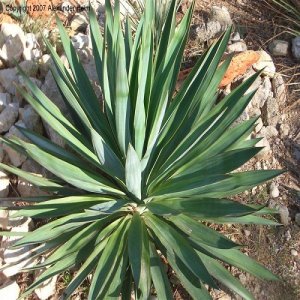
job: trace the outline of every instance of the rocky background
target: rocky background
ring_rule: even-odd
[[[276,228],[263,228],[256,226],[224,226],[219,229],[236,241],[249,245],[245,252],[256,258],[284,279],[279,283],[262,283],[232,267],[232,272],[254,293],[257,299],[283,299],[296,299],[300,294],[299,286],[300,282],[300,212],[299,183],[300,142],[299,117],[299,107],[297,99],[291,101],[290,89],[285,84],[286,79],[277,69],[273,60],[287,57],[296,64],[300,58],[300,36],[293,39],[272,39],[263,47],[256,49],[247,43],[237,26],[235,26],[226,54],[234,53],[234,58],[220,86],[220,100],[235,87],[257,71],[264,69],[260,76],[248,91],[258,90],[255,96],[243,114],[236,122],[241,122],[255,116],[260,116],[251,137],[261,139],[258,145],[265,148],[242,169],[269,169],[286,168],[288,172],[271,182],[238,196],[238,200],[266,204],[272,207],[278,208],[280,213],[277,219],[282,225]],[[51,99],[65,112],[67,111],[51,73],[52,61],[43,44],[39,31],[35,31],[33,25],[45,18],[49,26],[41,27],[43,34],[49,37],[67,67],[67,63],[61,48],[50,12],[29,13],[29,24],[15,21],[6,14],[0,15],[1,24],[0,33],[0,135],[6,137],[16,136],[26,140],[18,130],[17,126],[24,127],[45,135],[59,145],[64,146],[64,142],[58,134],[53,131],[46,121],[42,121],[32,108],[16,91],[15,84],[24,85],[16,67],[17,63],[45,93]],[[222,1],[216,1],[218,6],[207,4],[203,11],[202,5],[206,1],[199,1],[195,14],[185,61],[178,82],[178,88],[189,72],[195,58],[229,26],[236,25],[231,13]],[[7,248],[19,237],[3,237],[1,241],[0,258],[0,266],[12,263],[24,258],[22,263],[5,269],[0,274],[0,299],[15,300],[19,294],[38,274],[28,275],[17,273],[23,268],[32,265],[31,250],[28,246],[18,251]],[[97,80],[97,76],[92,55],[86,12],[66,13],[58,14],[68,27],[69,34],[87,73],[100,97],[101,93]],[[1,203],[14,205],[14,197],[36,196],[42,192],[20,178],[0,172],[0,193]],[[42,176],[46,174],[45,170],[25,156],[0,143],[0,161]],[[30,299],[56,299],[61,290],[71,279],[71,273],[66,273],[61,276],[55,277],[38,289]],[[17,232],[27,232],[39,226],[29,218],[10,219],[11,212],[0,210],[0,228]],[[97,11],[100,25],[103,24],[103,1],[91,1]],[[240,299],[234,295],[226,296],[223,292],[211,291],[215,299]],[[51,1],[58,6],[63,5],[67,6],[86,5],[87,1],[73,2]],[[179,285],[174,294],[176,299],[189,299]],[[72,299],[86,299],[84,286]],[[48,1],[28,1],[27,5],[41,4]],[[127,4],[123,1],[123,12],[126,13]],[[181,8],[182,13],[186,9],[185,0]],[[172,281],[176,286],[176,278],[171,276]]]

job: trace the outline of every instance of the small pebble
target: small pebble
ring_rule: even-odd
[[[242,52],[247,50],[247,47],[245,43],[241,41],[237,41],[239,42],[236,42],[228,46],[227,49],[229,53],[238,52]]]
[[[257,161],[255,165],[255,167],[257,170],[261,170],[261,162],[259,161]]]
[[[252,191],[252,195],[256,195],[257,186],[253,188],[252,187],[251,193]]]
[[[261,118],[259,118],[257,122],[257,124],[254,130],[256,132],[254,133],[259,133],[263,127],[263,122]]]
[[[298,256],[298,252],[294,249],[291,250],[291,255],[294,256]]]
[[[273,40],[269,45],[269,50],[273,56],[286,56],[288,55],[289,43],[289,42],[282,40]]]
[[[279,208],[280,219],[282,224],[285,226],[287,226],[289,223],[289,212],[287,207],[283,205],[282,204]]]
[[[241,38],[239,32],[235,32],[232,34],[231,41],[233,42],[237,42],[241,40]]]
[[[292,237],[289,229],[288,231],[286,231],[285,235],[286,241],[292,240],[291,239]]]
[[[241,273],[239,276],[239,280],[240,280],[242,284],[246,284],[247,280],[247,276],[245,274]]]
[[[280,125],[280,134],[283,136],[288,136],[290,131],[290,128],[288,124],[286,124],[284,123]]]
[[[244,233],[246,237],[249,237],[251,234],[252,233],[248,230],[244,230]]]
[[[271,182],[270,189],[270,195],[272,198],[276,198],[279,197],[279,193],[280,195],[279,190],[277,184],[273,182],[272,184]]]

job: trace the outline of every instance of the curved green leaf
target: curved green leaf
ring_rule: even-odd
[[[141,199],[141,163],[139,158],[134,148],[129,144],[126,160],[125,168],[126,186],[129,192],[139,199]]]
[[[170,253],[175,256],[176,255],[193,274],[200,279],[211,286],[216,288],[216,286],[210,275],[205,267],[202,262],[196,254],[195,251],[181,234],[180,234],[168,224],[152,214],[148,213],[145,216],[145,221],[148,227],[153,231],[155,235],[160,241],[167,250]]]
[[[138,213],[134,213],[131,222],[128,233],[128,253],[134,280],[136,285],[137,294],[139,299],[148,299],[150,292],[151,279],[150,270],[149,240],[147,231],[143,221]]]

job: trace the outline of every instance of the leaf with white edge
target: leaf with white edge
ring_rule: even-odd
[[[129,203],[128,202],[124,200],[113,200],[111,201],[110,201],[94,205],[90,207],[87,211],[98,211],[105,214],[109,214],[113,213],[117,211],[121,211],[121,210],[123,207],[125,212],[126,210],[125,206]]]
[[[224,217],[241,216],[253,213],[257,211],[257,209],[250,206],[244,205],[236,201],[226,199],[212,198],[205,198],[194,196],[195,197],[183,198],[171,198],[151,201],[147,205],[150,211],[156,214],[164,216],[173,215],[177,215],[181,213],[197,218],[205,218]]]
[[[279,280],[279,278],[270,271],[260,264],[251,258],[240,251],[236,249],[222,249],[214,248],[203,244],[199,245],[199,250],[205,254],[211,257],[219,259],[227,263],[245,271],[263,280]],[[191,238],[192,242],[194,240]]]
[[[153,283],[157,293],[157,295],[159,299],[163,299],[172,300],[173,296],[168,277],[166,272],[165,271],[165,267],[162,262],[160,257],[159,256],[155,247],[151,242],[150,244],[150,269]]]
[[[184,264],[182,260],[172,252],[168,252],[167,247],[165,247],[161,244],[159,240],[154,237],[155,243],[158,244],[158,247],[166,258],[167,258],[168,262],[174,271],[177,277],[180,281],[182,285],[186,290],[194,299],[198,299],[198,298],[206,300],[213,300],[205,287],[201,282],[189,268]],[[170,298],[173,299],[173,297]]]
[[[123,206],[127,202],[122,200],[117,201],[115,200],[112,201],[112,198],[98,196],[96,194],[90,195],[75,196],[60,198],[55,199],[46,201],[33,205],[25,206],[19,211],[12,215],[15,217],[23,216],[32,217],[36,216],[41,217],[46,216],[50,217],[67,215],[67,214],[80,212],[85,209],[89,209],[100,210],[101,207],[107,210],[115,208],[116,210]],[[99,207],[99,209],[96,208]]]
[[[126,186],[129,192],[139,199],[141,199],[141,164],[140,160],[134,148],[129,144],[126,160],[125,168]]]
[[[160,241],[170,254],[177,256],[190,271],[197,277],[203,281],[211,286],[216,288],[216,285],[205,267],[202,262],[196,254],[195,250],[192,247],[184,237],[166,222],[150,213],[145,213],[145,222],[148,228],[153,231],[155,235]]]
[[[230,289],[235,292],[246,300],[255,300],[255,299],[251,293],[242,285],[240,281],[233,276],[229,271],[218,262],[210,257],[200,252],[197,252],[198,254],[201,258],[206,267],[212,275],[215,278],[224,285],[228,287]]]
[[[235,248],[240,246],[232,241],[228,238],[221,234],[217,231],[209,227],[204,225],[185,215],[181,214],[180,215],[169,217],[168,219],[181,230],[188,235],[201,242],[210,246],[218,248],[225,249]]]
[[[32,144],[27,143],[20,140],[19,142],[26,151],[28,155],[44,167],[57,176],[61,178],[67,182],[84,190],[97,193],[110,193],[122,195],[124,193],[119,190],[112,185],[108,180],[103,178],[99,174],[85,170],[83,165],[82,168],[80,168],[54,156],[44,151],[40,148]]]
[[[115,272],[117,267],[121,260],[124,249],[126,245],[126,238],[128,226],[128,218],[124,218],[122,222],[119,226],[110,236],[107,244],[99,260],[95,270],[93,278],[91,283],[89,297],[88,295],[88,300],[91,300],[99,298],[101,299],[101,295],[107,291],[111,282],[111,278]]]
[[[80,263],[81,261],[85,260],[88,255],[89,255],[88,251],[85,251],[88,249],[82,248],[80,252],[76,255],[71,255],[64,258],[60,261],[56,263],[52,266],[47,269],[37,278],[36,279],[21,295],[18,299],[19,300],[20,300],[31,294],[34,290],[44,282],[47,280],[69,268]]]
[[[125,180],[125,172],[124,167],[119,159],[115,153],[107,143],[103,139],[98,133],[98,132],[91,128],[91,131],[92,141],[101,165],[104,170],[109,174],[118,178],[123,181]]]
[[[131,222],[128,233],[128,253],[134,280],[135,280],[137,293],[139,299],[148,299],[150,292],[151,281],[150,268],[149,242],[148,234],[144,223],[142,219],[138,213],[134,213]]]
[[[217,224],[222,224],[226,223],[231,224],[237,224],[258,225],[273,226],[277,226],[282,225],[277,222],[273,220],[271,220],[254,215],[245,215],[247,216],[233,217],[229,217],[207,218],[203,218],[203,220],[213,222]]]
[[[46,178],[32,174],[15,167],[6,165],[2,163],[0,163],[0,169],[3,169],[20,177],[37,186],[42,189],[54,191],[60,191],[64,190],[64,187],[56,182]]]
[[[64,291],[61,297],[62,299],[63,300],[69,299],[71,295],[76,289],[86,278],[92,271],[94,269],[95,265],[107,243],[107,240],[104,240],[96,246],[91,254],[86,260],[81,267],[67,287]]]
[[[126,155],[126,150],[129,144],[131,137],[129,128],[130,108],[130,104],[129,85],[128,78],[126,70],[126,60],[124,42],[124,38],[121,30],[119,30],[118,39],[117,38],[118,44],[118,53],[116,71],[116,87],[115,110],[115,120],[117,136],[119,146],[125,158]]]

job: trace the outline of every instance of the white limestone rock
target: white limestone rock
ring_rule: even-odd
[[[39,70],[42,77],[45,78],[49,70],[51,65],[53,65],[53,61],[50,55],[48,54],[44,54],[41,58],[39,62]]]
[[[235,53],[239,52],[243,52],[247,50],[247,46],[245,42],[241,41],[237,41],[239,42],[236,42],[230,45],[228,45],[227,50],[230,53],[237,52]]]
[[[222,27],[220,23],[217,21],[210,21],[205,24],[196,24],[191,27],[191,29],[190,34],[192,39],[196,40],[201,44],[210,40],[214,38],[219,35],[222,31]]]
[[[11,103],[7,105],[1,113],[0,116],[0,133],[4,133],[8,131],[17,119],[19,106],[17,103]]]
[[[41,190],[22,178],[20,177],[19,176],[18,182],[17,189],[21,196],[23,197],[38,196],[47,195],[47,193]],[[32,173],[35,175],[41,176],[45,176],[46,174],[46,170],[31,159],[27,159],[22,165],[22,170],[28,172]]]
[[[271,42],[268,47],[270,52],[273,56],[287,56],[288,54],[289,46],[289,42],[284,40],[278,40],[276,39]]]
[[[47,299],[55,294],[56,290],[57,275],[54,276],[46,281],[36,289],[34,291],[39,298],[41,300],[47,300]]]
[[[22,41],[19,36],[10,36],[6,39],[5,43],[0,50],[0,58],[9,66],[15,66],[17,62],[19,62],[21,58],[22,54],[24,50],[24,46]]]
[[[41,89],[49,99],[51,99],[59,108],[63,113],[67,113],[68,110],[60,93],[51,71],[48,71],[44,83],[41,88]]]
[[[261,129],[260,134],[267,138],[269,140],[270,140],[278,136],[278,131],[275,126],[266,126]]]
[[[260,83],[256,92],[254,96],[251,101],[251,103],[254,108],[258,108],[261,109],[264,105],[268,97],[273,97],[272,86],[272,84],[269,77],[265,76]]]
[[[270,189],[270,196],[273,198],[278,198],[280,194],[278,187],[278,186],[274,181],[272,184],[271,182]]]
[[[8,93],[0,93],[0,113],[4,110],[6,106],[8,106],[9,103],[11,103],[11,95]]]
[[[4,248],[3,257],[5,265],[11,265],[11,266],[3,270],[3,274],[7,277],[13,276],[20,272],[24,267],[29,267],[32,263],[31,255],[32,251],[32,246],[26,246],[16,249],[12,249],[10,246],[14,244],[17,240],[21,239],[21,236],[11,236],[9,237],[3,237],[2,244],[1,242],[1,247]],[[33,224],[31,218],[18,218],[19,223],[16,224],[19,226],[11,226],[14,224],[10,223],[8,225],[12,227],[11,232],[29,232],[32,228]]]
[[[16,68],[11,68],[9,69],[4,69],[0,70],[0,82],[1,84],[7,92],[13,95],[17,94],[16,93],[16,89],[14,83],[17,83],[18,81],[18,77]]]
[[[261,118],[260,117],[257,121],[257,126],[256,124],[254,131],[256,132],[254,133],[259,133],[263,127],[263,122]]]
[[[72,19],[70,26],[72,30],[77,31],[85,31],[88,25],[88,20],[86,16],[84,14],[80,13],[75,13],[74,17]]]
[[[254,64],[253,63],[253,68],[257,71],[259,71],[263,69],[263,74],[272,78],[274,77],[276,72],[276,68],[271,56],[266,52],[266,51],[263,50],[259,51],[260,57],[258,61]]]
[[[1,23],[2,46],[0,50],[0,56],[3,61],[9,66],[13,66],[15,65],[15,61],[20,61],[21,56],[25,46],[25,36],[23,31],[18,24],[3,23],[2,25]]]
[[[20,288],[18,284],[14,281],[8,281],[0,285],[0,299],[15,300],[17,300],[19,296],[20,292]]]
[[[262,82],[262,78],[260,76],[256,78],[256,79],[248,89],[246,93],[250,93],[256,90],[261,86]],[[243,76],[243,80],[241,81],[245,82],[247,80],[256,73],[251,67]]]
[[[65,141],[52,127],[48,125],[49,124],[43,121],[43,124],[46,132],[51,141],[56,144],[64,148],[66,146],[66,142]]]
[[[88,46],[89,42],[89,37],[86,35],[82,33],[77,33],[79,34],[74,35],[71,40],[72,40],[72,43],[75,49],[82,49]]]
[[[9,215],[8,210],[1,209],[0,212],[0,227],[2,230],[6,230],[8,227],[8,217]],[[4,205],[2,204],[4,203],[0,202],[1,205]]]
[[[231,39],[230,38],[231,42],[235,43],[240,41],[241,40],[240,33],[238,32],[234,32],[233,34],[232,32]]]
[[[260,160],[263,159],[269,159],[269,158],[271,154],[271,149],[270,144],[266,137],[263,136],[259,134],[255,137],[260,138],[261,136],[262,140],[257,143],[256,146],[257,147],[263,147],[263,148],[257,155],[256,153],[256,158]]]
[[[262,118],[265,125],[269,125],[276,126],[279,121],[280,117],[280,112],[278,103],[276,99],[272,97],[268,97],[264,105],[261,110],[262,114]]]
[[[43,54],[41,50],[37,48],[35,49],[33,49],[25,48],[23,52],[22,53],[25,60],[35,60],[35,61],[41,58]]]
[[[1,26],[1,33],[6,37],[11,36],[16,37],[14,36],[19,36],[24,42],[25,40],[25,36],[23,31],[19,25],[17,24],[6,23],[2,23]]]
[[[33,109],[31,105],[25,105],[25,107],[19,109],[19,119],[22,120],[25,125],[25,127],[38,133],[42,134],[43,128],[41,119],[34,109]]]
[[[8,156],[10,161],[14,166],[18,167],[26,160],[26,156],[25,155],[18,152],[6,145],[3,145],[3,148],[5,152]],[[6,138],[10,138],[14,136],[15,136],[23,140],[28,141],[15,126],[12,126],[9,131],[5,136]],[[19,121],[15,124],[21,127],[26,127],[24,123],[21,121]]]
[[[10,183],[9,178],[4,172],[0,171],[0,198],[4,198],[8,196],[9,191],[9,187]]]
[[[290,128],[291,129],[289,125],[290,124],[283,123],[281,124],[280,125],[280,130],[279,128],[280,134],[280,135],[284,137],[289,136],[290,132]]]
[[[225,6],[220,7],[216,6],[212,6],[210,13],[210,18],[212,21],[216,21],[220,23],[222,27],[222,29],[226,29],[228,26],[232,25],[232,20],[230,14],[228,10]]]
[[[30,60],[27,60],[20,62],[19,67],[30,77],[35,77],[37,74],[38,69],[38,65],[37,62]]]
[[[285,226],[288,226],[289,224],[289,220],[290,220],[289,216],[289,212],[288,208],[284,205],[280,205],[279,210],[280,217],[281,223],[282,224]]]
[[[68,115],[68,110],[60,93],[51,72],[49,71],[46,76],[45,81],[41,88],[42,90],[47,96],[50,99],[57,105],[64,115]],[[57,144],[63,147],[65,147],[65,142],[61,136],[55,131],[52,128],[47,122],[43,121],[43,124],[47,134],[51,140],[52,141]]]
[[[39,44],[36,37],[34,33],[26,33],[25,36],[25,45],[27,49],[34,49],[39,47]]]
[[[232,24],[232,20],[230,16],[230,14],[227,8],[223,6],[221,7],[216,6],[212,6],[208,20],[206,23],[198,24],[193,25],[191,29],[191,37],[201,43],[208,41],[218,36],[228,27]]]
[[[84,69],[87,74],[88,78],[89,78],[94,90],[96,95],[99,100],[100,105],[101,105],[102,99],[102,93],[101,88],[99,82],[98,75],[96,69],[95,63],[93,58],[92,57],[92,53],[90,49],[84,49],[87,53],[87,60],[82,63]]]
[[[282,75],[278,74],[276,74],[272,80],[272,86],[274,93],[274,97],[277,101],[277,102],[282,104],[285,105],[287,100],[287,93],[285,83],[283,78]]]

